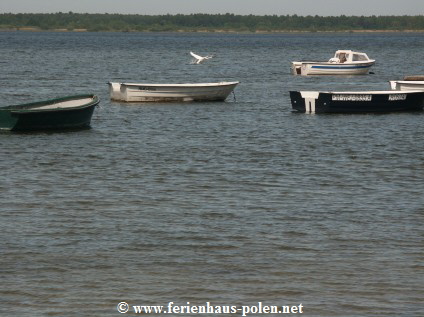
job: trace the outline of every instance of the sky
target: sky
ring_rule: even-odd
[[[245,15],[251,14],[256,15],[294,15],[317,15],[324,16],[355,15],[359,16],[382,15],[424,15],[424,0],[320,0],[0,0],[0,13],[44,13],[67,12],[71,11],[75,13],[112,13],[158,15],[167,14],[185,14],[198,13],[219,14],[231,13]]]

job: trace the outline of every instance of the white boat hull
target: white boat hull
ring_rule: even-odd
[[[410,91],[415,90],[424,90],[424,81],[390,81],[390,86],[392,90]]]
[[[124,102],[178,102],[201,101],[224,101],[228,96],[232,92],[239,82],[200,83],[192,84],[153,84],[131,83],[117,83],[109,82],[110,97],[112,100]]]
[[[374,65],[374,61],[370,62],[366,62],[362,63],[357,62],[347,63],[341,63],[319,62],[293,62],[291,67],[292,73],[304,76],[315,75],[363,75],[368,73],[370,68]]]

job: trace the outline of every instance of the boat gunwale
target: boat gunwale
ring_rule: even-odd
[[[418,80],[420,81],[416,80],[392,80],[388,82],[393,82],[401,84],[416,85],[422,85],[424,84],[424,80]]]
[[[172,87],[181,88],[185,88],[216,87],[221,87],[237,85],[241,82],[238,81],[233,81],[235,82],[228,82],[206,83],[192,83],[170,84],[161,84],[155,83],[157,84],[141,83],[119,83],[120,85],[127,86],[140,86],[159,87],[164,87],[168,88]],[[115,82],[109,82],[109,84],[113,84]]]
[[[13,114],[21,114],[42,112],[69,111],[81,109],[93,106],[96,106],[100,101],[99,97],[94,94],[83,94],[79,95],[73,95],[41,101],[29,103],[12,105],[0,107],[0,111],[7,111]],[[75,106],[65,107],[43,108],[45,109],[36,108],[39,107],[49,105],[53,105],[56,103],[69,101],[76,100],[84,98],[90,98],[91,100],[90,102]]]
[[[356,61],[340,63],[338,62],[320,61],[296,61],[291,63],[302,64],[315,64],[334,65],[348,65],[367,64],[374,64],[376,60],[368,60],[366,61]]]

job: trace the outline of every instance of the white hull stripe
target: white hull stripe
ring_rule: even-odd
[[[305,101],[305,112],[308,113],[315,113],[316,111],[316,105],[315,103],[318,98],[319,94],[319,92],[301,92],[302,99],[303,97]]]

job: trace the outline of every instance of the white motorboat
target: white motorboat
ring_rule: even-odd
[[[292,62],[291,65],[291,70],[292,74],[305,76],[310,75],[358,75],[367,74],[370,68],[375,64],[375,60],[369,58],[366,53],[356,52],[349,50],[339,50],[335,52],[335,56],[327,62],[306,61]]]
[[[178,102],[201,101],[224,101],[239,83],[238,80],[234,82],[200,83],[170,84],[124,83],[109,82],[110,96],[112,100],[126,102]]]
[[[411,90],[424,90],[424,75],[415,75],[413,76],[405,76],[403,80],[393,81],[389,81],[391,89],[394,90],[410,91]]]

